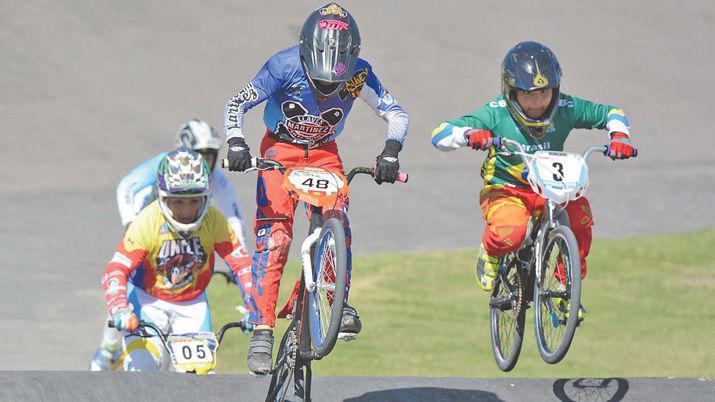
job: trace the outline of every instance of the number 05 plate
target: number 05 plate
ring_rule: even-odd
[[[167,340],[170,350],[172,359],[174,366],[177,371],[194,371],[197,373],[203,373],[207,372],[213,368],[215,361],[215,350],[218,343],[215,334],[208,332],[201,332],[197,333],[177,334],[170,335]]]

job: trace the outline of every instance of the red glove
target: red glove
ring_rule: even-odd
[[[635,148],[631,145],[629,137],[627,134],[620,132],[612,132],[610,136],[611,140],[609,141],[608,148],[606,155],[610,157],[614,160],[617,159],[626,159],[634,156]]]
[[[485,150],[491,147],[492,133],[488,130],[472,129],[468,129],[464,134],[469,146],[476,150]]]

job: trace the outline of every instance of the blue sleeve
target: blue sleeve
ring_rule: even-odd
[[[406,112],[397,102],[397,101],[383,85],[373,71],[369,63],[361,59],[355,69],[364,68],[366,72],[365,84],[360,91],[360,97],[366,104],[372,108],[376,115],[384,119],[388,124],[388,128],[387,139],[393,139],[403,144],[407,136],[407,131],[409,122],[409,118]]]
[[[239,137],[243,138],[242,128],[244,113],[274,95],[278,90],[282,88],[284,69],[280,62],[282,58],[278,53],[267,61],[249,83],[226,103],[224,111],[225,134],[227,138]]]

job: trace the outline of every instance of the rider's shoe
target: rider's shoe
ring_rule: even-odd
[[[343,308],[341,322],[339,331],[338,338],[347,341],[355,340],[362,327],[361,322],[356,310],[352,307],[345,303]]]
[[[273,331],[270,329],[262,329],[260,330],[254,330],[249,343],[249,348],[247,356],[247,364],[250,372],[256,375],[264,375],[271,371],[272,363]]]
[[[476,273],[477,282],[483,290],[489,292],[493,290],[497,276],[499,263],[499,257],[490,256],[485,250],[483,244],[480,247],[479,255],[477,260]]]
[[[571,306],[570,301],[563,302],[565,301],[558,297],[552,297],[552,301],[555,307],[559,309],[563,313],[565,318],[568,319],[569,315],[570,307]],[[586,314],[586,310],[581,303],[578,310],[578,324],[585,320]]]
[[[103,347],[99,347],[94,354],[89,364],[89,371],[110,371],[113,363],[116,359],[115,352]]]

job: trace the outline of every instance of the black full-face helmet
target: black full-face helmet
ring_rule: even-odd
[[[513,118],[521,128],[535,139],[542,139],[551,124],[558,107],[560,88],[561,69],[558,60],[551,50],[545,46],[536,42],[526,41],[518,44],[509,50],[502,63],[501,82],[501,90],[509,111]],[[528,91],[545,89],[552,88],[552,98],[550,103],[543,115],[536,119],[528,117],[518,102],[516,96],[516,90]]]
[[[315,10],[306,20],[301,31],[299,44],[301,61],[305,73],[311,86],[318,96],[324,99],[328,99],[336,95],[342,87],[344,82],[352,77],[358,57],[361,42],[358,27],[352,16],[343,8],[335,3],[330,3]]]

